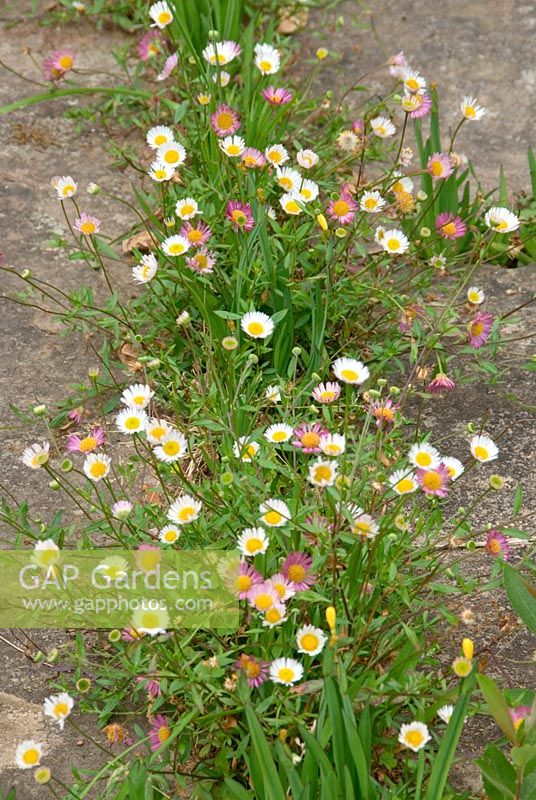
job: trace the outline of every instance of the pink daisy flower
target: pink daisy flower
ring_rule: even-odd
[[[488,532],[485,545],[486,551],[491,555],[497,558],[502,558],[504,561],[508,561],[510,557],[510,549],[507,537],[496,529],[493,529]]]
[[[212,235],[212,232],[209,226],[203,222],[198,222],[194,225],[187,221],[180,229],[179,234],[187,239],[193,247],[200,247],[206,243]]]
[[[212,272],[216,259],[213,253],[204,247],[200,247],[194,255],[186,258],[186,263],[189,268],[199,273],[203,274]]]
[[[160,747],[169,737],[171,733],[171,728],[166,718],[162,715],[157,715],[153,718],[151,727],[148,732],[151,750],[156,752]]]
[[[439,371],[427,386],[427,391],[428,391],[434,394],[440,394],[443,392],[453,391],[456,386],[455,382],[444,373]]]
[[[83,413],[83,407],[77,407],[69,412],[68,417],[70,419],[74,421],[78,424],[81,422]]]
[[[320,445],[321,438],[329,434],[329,431],[320,423],[313,423],[312,425],[305,423],[301,423],[295,430],[291,444],[295,447],[300,448],[305,453],[322,453]]]
[[[74,227],[83,234],[89,236],[98,233],[100,229],[101,221],[96,217],[89,215],[85,212],[81,212],[79,217],[74,222]]]
[[[453,173],[453,169],[451,160],[448,154],[439,153],[435,153],[429,157],[427,164],[427,172],[431,175],[433,180],[446,179]]]
[[[247,599],[251,607],[260,612],[264,612],[276,605],[280,604],[279,594],[275,589],[266,582],[265,581],[254,584],[248,593]]]
[[[160,32],[153,29],[143,35],[138,44],[138,53],[140,60],[147,61],[158,54],[161,48],[159,44],[160,36]]]
[[[427,93],[420,95],[414,95],[414,103],[420,103],[419,107],[409,113],[409,118],[414,119],[420,119],[426,117],[430,113],[432,102],[430,95]]]
[[[238,575],[234,580],[233,591],[238,592],[238,598],[242,600],[248,599],[250,590],[256,585],[263,583],[263,577],[252,565],[243,560],[239,562]]]
[[[82,438],[75,434],[71,435],[68,439],[67,444],[67,450],[70,452],[79,452],[87,454],[92,452],[104,443],[105,439],[105,434],[103,429],[99,428],[94,428],[87,436]]]
[[[331,200],[327,208],[327,212],[331,218],[343,225],[346,224],[350,224],[354,219],[356,210],[358,209],[358,204],[348,193],[340,193],[338,200]]]
[[[304,552],[297,551],[288,555],[284,561],[281,570],[282,574],[289,580],[292,586],[295,591],[305,591],[316,582],[316,576],[311,574],[312,558]]]
[[[365,130],[365,121],[360,118],[356,118],[352,123],[352,131],[359,135],[363,135]]]
[[[281,603],[284,603],[296,593],[293,585],[283,573],[279,572],[270,577],[265,583],[276,590],[279,596]]]
[[[140,676],[136,677],[136,682],[142,684],[144,688],[152,699],[156,699],[161,693],[161,687],[159,681],[156,680],[147,675],[148,676]]]
[[[210,123],[212,128],[217,135],[221,137],[233,134],[240,128],[241,124],[239,114],[229,106],[225,104],[220,104],[215,111],[210,117]]]
[[[233,226],[236,231],[241,230],[250,231],[254,228],[255,223],[251,207],[249,203],[242,203],[238,201],[231,201],[227,204],[226,211],[226,217],[232,222]]]
[[[389,398],[383,401],[377,400],[370,405],[372,415],[376,418],[376,426],[385,430],[389,428],[394,424],[395,412],[399,409],[399,405],[393,403]]]
[[[509,709],[509,713],[511,718],[514,725],[515,730],[517,731],[524,720],[528,718],[532,711],[531,706],[517,706],[517,707]]]
[[[266,164],[266,160],[263,154],[258,150],[252,147],[246,147],[242,153],[240,158],[245,167],[250,168],[258,168],[263,166]]]
[[[75,55],[73,50],[69,48],[57,50],[44,60],[43,65],[43,70],[45,79],[54,81],[59,80],[69,71],[75,67]]]
[[[449,491],[449,485],[451,481],[451,476],[446,466],[441,462],[436,468],[427,470],[420,468],[416,469],[416,474],[419,485],[423,492],[428,495],[443,498],[447,496]]]
[[[403,72],[404,68],[408,66],[407,60],[403,51],[400,52],[389,58],[388,62],[390,75],[394,77],[401,77]]]
[[[271,86],[263,90],[262,94],[264,98],[270,105],[275,106],[284,105],[290,102],[293,96],[291,92],[283,88],[278,88]]]
[[[479,312],[468,326],[468,337],[469,343],[473,348],[478,349],[484,345],[488,339],[492,328],[494,319],[491,313],[485,312]]]
[[[162,81],[166,79],[176,67],[178,63],[178,54],[174,53],[168,57],[165,61],[162,69],[160,73],[156,76],[155,81]]]
[[[455,216],[449,212],[442,212],[437,217],[435,223],[436,230],[443,239],[453,240],[462,236],[466,233],[466,226],[459,216]]]
[[[235,668],[244,673],[246,677],[248,685],[252,688],[256,688],[263,684],[266,680],[268,675],[268,668],[271,662],[266,662],[255,658],[246,654],[242,654],[235,664]]]
[[[340,397],[341,389],[339,382],[327,382],[325,383],[321,383],[312,390],[312,396],[318,403],[328,404],[334,402]]]

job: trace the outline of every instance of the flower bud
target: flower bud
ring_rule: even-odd
[[[430,228],[426,227],[422,227],[420,230],[420,236],[423,238],[427,238],[431,236],[431,232]]]
[[[336,237],[341,239],[346,237],[347,236],[347,232],[345,228],[339,227],[335,229],[335,233]]]
[[[334,606],[330,606],[326,608],[325,615],[327,623],[331,631],[335,630],[336,624],[336,612]]]
[[[21,278],[24,280],[26,280],[30,278],[31,276],[31,271],[28,269],[24,269],[21,273]]]
[[[418,200],[422,202],[425,201],[428,197],[427,193],[421,190],[419,191],[418,191],[416,196]]]
[[[327,231],[328,229],[328,224],[326,218],[323,214],[318,214],[316,218],[317,221],[320,227],[323,231]]]
[[[121,631],[116,629],[114,629],[109,632],[108,636],[108,640],[112,643],[115,643],[121,640]]]
[[[503,489],[505,485],[505,480],[500,476],[495,474],[490,476],[489,481],[489,487],[495,490],[498,491]]]
[[[69,473],[73,468],[73,462],[70,458],[65,458],[61,463],[60,470],[65,473]]]
[[[185,310],[176,318],[176,322],[177,326],[181,327],[185,327],[189,324],[190,320],[190,315],[187,310]]]
[[[398,396],[400,393],[400,388],[396,386],[390,386],[389,389],[389,393],[394,396]]]
[[[95,195],[99,193],[101,190],[99,186],[95,183],[93,182],[89,182],[87,188],[87,193],[91,195]]]
[[[49,482],[49,488],[54,491],[58,491],[61,487],[58,481],[54,479]]]
[[[221,342],[223,349],[229,351],[233,351],[237,349],[238,345],[238,340],[232,336],[228,336],[223,338]]]
[[[253,353],[250,353],[248,357],[248,362],[251,364],[257,364],[259,359],[257,355]]]
[[[88,377],[92,380],[96,380],[99,376],[100,371],[98,367],[93,367],[88,370]]]
[[[80,678],[76,684],[76,688],[78,692],[83,693],[88,692],[91,686],[91,681],[87,678]]]
[[[296,347],[293,348],[292,351],[293,356],[297,358],[301,355],[302,351],[301,347],[296,346]]]
[[[467,659],[472,660],[474,655],[474,644],[472,640],[468,638],[464,638],[462,642],[462,650],[463,654]]]
[[[46,410],[46,405],[42,404],[33,407],[32,411],[35,416],[42,416],[46,414],[47,408]]]
[[[58,660],[59,656],[59,651],[57,648],[53,648],[47,653],[46,657],[46,661],[49,663],[54,663]]]
[[[233,473],[229,472],[224,472],[221,476],[221,483],[226,486],[230,485],[233,483],[234,479]]]

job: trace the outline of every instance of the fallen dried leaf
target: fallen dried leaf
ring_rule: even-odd
[[[130,253],[135,249],[145,253],[150,252],[155,246],[157,244],[150,233],[144,230],[123,241],[122,246],[122,251],[126,254]]]

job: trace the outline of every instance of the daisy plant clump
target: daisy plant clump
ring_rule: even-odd
[[[458,124],[449,137],[440,138],[438,96],[428,80],[399,53],[383,69],[397,84],[382,100],[371,91],[356,119],[341,101],[327,96],[325,116],[292,75],[290,47],[262,18],[241,26],[241,3],[230,3],[236,14],[199,15],[191,2],[156,2],[144,8],[144,33],[138,45],[135,146],[114,143],[115,156],[134,166],[140,178],[132,197],[112,186],[83,187],[72,163],[50,182],[74,243],[71,253],[86,287],[70,294],[10,265],[1,268],[25,281],[26,296],[43,294],[72,335],[106,334],[98,365],[57,409],[34,412],[36,432],[20,456],[30,479],[66,496],[65,508],[47,522],[7,497],[0,514],[18,544],[31,542],[40,564],[54,564],[60,547],[120,546],[148,559],[165,550],[218,549],[235,552],[240,567],[228,579],[241,609],[238,631],[185,630],[142,609],[133,628],[99,633],[91,650],[81,635],[65,659],[73,662],[44,704],[46,717],[62,731],[72,712],[97,714],[111,761],[99,771],[116,797],[134,795],[136,779],[161,795],[194,789],[198,797],[328,797],[415,798],[428,786],[429,799],[442,797],[465,716],[476,713],[478,661],[468,643],[448,661],[435,629],[466,624],[458,612],[461,597],[479,586],[461,567],[470,547],[481,545],[494,579],[510,566],[509,529],[520,502],[480,531],[475,520],[480,501],[452,510],[478,479],[497,492],[502,445],[493,418],[430,437],[422,427],[423,412],[483,374],[502,343],[500,322],[488,307],[486,269],[497,241],[507,242],[524,226],[514,209],[485,200],[468,184],[469,168],[456,150],[466,123],[485,124],[484,110],[473,97],[460,98]],[[131,230],[113,231],[99,205],[99,192],[132,211]],[[30,740],[18,744],[16,763],[23,769],[41,766],[42,746]],[[57,84],[70,67],[55,54],[46,67]],[[321,47],[310,70],[330,57]],[[457,557],[449,560],[449,541],[457,542]],[[123,564],[107,563],[116,578]],[[75,774],[72,793],[84,791]]]

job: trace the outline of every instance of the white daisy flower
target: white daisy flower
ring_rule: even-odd
[[[344,435],[334,433],[323,436],[320,440],[319,447],[325,455],[332,456],[338,456],[344,453],[346,444]]]
[[[454,711],[454,705],[445,705],[438,709],[437,714],[440,719],[447,724],[449,723],[451,718]]]
[[[310,169],[317,165],[319,161],[319,157],[317,153],[310,149],[303,149],[297,152],[296,158],[297,162],[302,168],[306,169]]]
[[[43,754],[43,745],[33,740],[25,740],[17,746],[15,754],[15,761],[17,766],[21,769],[30,769],[39,765]]]
[[[252,311],[245,314],[241,319],[241,327],[244,332],[251,337],[257,339],[265,339],[273,333],[275,327],[271,317],[262,312]]]
[[[379,116],[371,119],[370,124],[374,135],[380,138],[388,138],[392,136],[396,133],[396,128],[392,122],[386,117],[382,116]]]
[[[360,385],[366,381],[370,375],[368,368],[360,361],[352,358],[342,357],[335,360],[332,365],[332,369],[336,377],[345,383],[355,385]]]
[[[172,430],[172,426],[165,420],[155,418],[151,418],[146,422],[145,432],[148,440],[151,444],[156,445],[160,444],[167,434]]]
[[[276,404],[281,401],[281,394],[280,387],[273,385],[267,387],[265,394],[265,398],[271,403]]]
[[[484,435],[478,435],[471,438],[470,445],[471,452],[474,458],[482,463],[494,460],[498,457],[499,449],[492,440],[492,439]]]
[[[396,194],[402,192],[411,193],[414,187],[414,183],[412,179],[397,172],[394,172],[392,176],[398,179],[391,185],[390,190]]]
[[[377,244],[381,244],[385,236],[385,228],[382,226],[378,226],[375,230],[374,239]]]
[[[158,263],[155,255],[151,253],[142,256],[139,263],[132,268],[132,277],[139,283],[147,283],[155,276],[158,268]]]
[[[265,148],[264,154],[268,162],[274,166],[278,166],[282,164],[288,160],[289,156],[287,151],[283,145],[279,144],[275,144],[269,146]]]
[[[287,620],[287,615],[286,608],[284,603],[274,603],[271,607],[264,612],[264,617],[262,623],[263,626],[271,628],[281,624]]]
[[[302,196],[297,192],[293,191],[293,192],[286,193],[280,198],[279,202],[283,210],[290,215],[300,215],[303,211],[301,203],[305,202]]]
[[[56,190],[58,198],[63,200],[63,199],[74,196],[77,190],[77,184],[71,176],[63,176],[58,178],[54,182],[54,187]]]
[[[156,150],[162,145],[174,142],[174,132],[170,127],[164,126],[154,126],[147,131],[146,138],[147,143],[152,149]]]
[[[298,191],[301,184],[302,178],[301,174],[296,170],[291,167],[276,168],[276,181],[280,187],[288,193],[294,191]]]
[[[299,193],[300,196],[305,203],[313,202],[317,198],[319,193],[319,189],[318,184],[314,181],[307,179],[303,179],[300,186]]]
[[[514,213],[503,207],[493,207],[487,211],[484,218],[487,226],[498,233],[509,233],[519,228],[520,222],[519,218]]]
[[[242,436],[233,444],[233,453],[235,457],[245,462],[252,462],[260,448],[260,445],[256,442],[251,440],[246,436]]]
[[[200,213],[197,201],[190,197],[184,199],[178,200],[175,207],[175,213],[183,220],[190,220]]]
[[[57,544],[50,538],[49,539],[37,541],[34,546],[34,551],[31,557],[31,562],[42,568],[47,568],[51,565],[59,562],[61,556],[61,552]]]
[[[279,658],[272,662],[269,669],[269,674],[270,678],[273,682],[289,686],[299,681],[303,676],[303,667],[299,661],[289,658]]]
[[[174,257],[180,256],[186,253],[190,248],[190,243],[187,238],[179,234],[175,234],[163,240],[162,244],[162,248],[165,254]]]
[[[218,144],[221,150],[229,157],[240,157],[246,146],[245,141],[241,136],[235,135],[229,135],[218,141]]]
[[[74,700],[66,691],[56,695],[52,695],[44,700],[44,714],[51,717],[54,721],[58,722],[60,730],[64,729],[65,720],[69,715],[74,705]]]
[[[121,396],[120,401],[125,405],[131,408],[135,408],[141,410],[145,409],[154,395],[154,392],[149,385],[137,383],[131,385],[124,390]]]
[[[212,66],[224,66],[232,62],[236,56],[240,55],[240,46],[235,42],[227,40],[225,41],[214,43],[209,43],[202,51],[203,58]]]
[[[385,231],[381,244],[384,250],[390,254],[400,255],[406,252],[409,248],[409,240],[403,232],[397,229],[391,229]]]
[[[50,445],[47,441],[41,444],[35,443],[24,449],[22,456],[22,461],[24,464],[32,469],[38,469],[48,462]]]
[[[148,420],[146,412],[135,408],[129,407],[120,411],[115,420],[116,426],[120,432],[130,435],[138,434],[145,430],[145,426]]]
[[[418,489],[418,484],[415,473],[406,469],[399,469],[390,475],[388,479],[389,484],[396,493],[400,495],[412,493]]]
[[[170,522],[180,525],[188,524],[198,519],[201,511],[202,505],[201,501],[185,494],[173,502],[168,511],[167,518]]]
[[[170,622],[168,611],[164,608],[153,609],[148,605],[143,604],[140,608],[135,611],[132,617],[132,628],[139,633],[154,636],[164,634]]]
[[[486,112],[486,109],[477,105],[476,99],[469,96],[465,96],[460,105],[461,112],[465,118],[471,121],[477,121],[481,119]]]
[[[286,524],[291,518],[291,513],[289,507],[284,501],[276,499],[270,499],[260,504],[259,509],[261,521],[268,527],[280,527]]]
[[[158,459],[166,463],[172,463],[184,457],[187,451],[187,441],[185,437],[180,431],[174,430],[170,430],[155,448],[153,452]]]
[[[158,147],[157,153],[156,153],[158,161],[175,168],[183,163],[186,158],[186,151],[182,144],[175,142],[168,142]]]
[[[362,513],[354,516],[351,529],[353,534],[361,536],[364,539],[370,539],[375,537],[379,532],[379,526],[370,514]]]
[[[269,544],[269,539],[262,527],[245,528],[238,537],[237,542],[238,548],[243,555],[247,557],[252,557],[256,555],[265,553]]]
[[[311,656],[318,655],[323,649],[328,639],[322,630],[311,625],[306,625],[299,629],[296,635],[296,641],[298,652]]]
[[[154,3],[149,9],[149,15],[153,20],[151,27],[156,27],[163,29],[172,22],[173,16],[167,2],[163,1]]]
[[[360,200],[360,208],[367,213],[376,213],[382,210],[385,205],[385,201],[382,197],[379,191],[365,191]]]
[[[474,305],[479,305],[483,303],[485,299],[485,292],[476,286],[472,286],[467,289],[467,298],[470,303]]]
[[[338,467],[336,462],[321,459],[317,459],[309,464],[308,477],[309,482],[318,487],[323,488],[334,485],[337,477]]]
[[[269,441],[276,444],[280,444],[288,441],[291,437],[293,433],[293,428],[287,424],[281,423],[283,424],[274,424],[268,427],[263,436]]]
[[[280,67],[280,57],[279,52],[269,44],[263,43],[255,45],[255,64],[262,74],[265,75],[273,74],[277,73]]]
[[[99,454],[91,453],[86,458],[83,465],[83,470],[87,477],[94,482],[97,482],[106,477],[110,471],[111,463],[110,457],[104,454]]]
[[[464,472],[464,468],[463,464],[459,459],[452,457],[442,457],[441,461],[446,468],[452,481],[456,480]]]
[[[427,469],[434,469],[439,465],[441,458],[438,450],[427,442],[420,443],[415,443],[411,448],[408,454],[408,460],[415,467]]]
[[[402,79],[405,91],[406,91],[410,94],[423,94],[426,88],[426,80],[421,76],[419,72],[410,68],[405,68],[402,74]]]
[[[401,727],[398,739],[399,743],[416,752],[423,748],[431,738],[427,726],[423,723],[415,721],[409,724],[403,724]]]
[[[159,540],[167,544],[175,544],[178,540],[182,531],[174,524],[170,524],[163,527],[159,532]]]
[[[171,180],[175,173],[175,169],[170,165],[157,160],[152,163],[148,172],[149,177],[156,182],[162,182]]]

